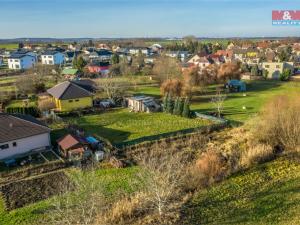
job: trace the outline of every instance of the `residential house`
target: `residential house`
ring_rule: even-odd
[[[84,87],[79,85],[74,82],[69,81],[65,81],[47,90],[47,93],[51,95],[54,103],[55,103],[56,107],[55,111],[64,112],[69,112],[73,110],[83,109],[85,108],[89,108],[93,106],[93,93],[92,93],[84,88]]]
[[[210,58],[206,57],[202,57],[200,58],[195,62],[193,63],[201,69],[199,70],[201,70],[207,67],[212,64],[213,64],[213,62]]]
[[[132,47],[130,48],[129,49],[129,53],[132,55],[137,55],[141,53],[142,54],[147,56],[150,55],[150,48],[146,47]]]
[[[81,53],[79,52],[81,51],[67,51],[65,52],[64,53],[65,62],[67,63],[72,63],[74,58]]]
[[[129,109],[134,112],[147,112],[147,113],[151,112],[155,112],[159,111],[161,107],[155,101],[153,97],[141,96],[133,96],[135,97],[130,97],[125,100],[127,100],[127,104]]]
[[[18,114],[12,114],[0,113],[0,160],[10,159],[25,155],[34,152],[42,151],[47,149],[51,146],[50,135],[50,129],[45,125],[39,121],[34,118],[30,116]]]
[[[26,50],[19,50],[15,52],[14,52],[9,56],[8,61],[8,67],[11,69],[18,69],[16,70],[25,69],[29,69],[35,66],[37,62],[37,58],[36,54]]]
[[[112,52],[108,50],[104,49],[99,49],[101,50],[97,50],[98,56],[100,61],[103,62],[108,62],[110,61],[112,56]]]
[[[291,69],[292,73],[294,70],[294,63],[292,62],[263,62],[262,65],[262,69],[268,71],[268,78],[273,79],[279,79],[281,73],[286,69]]]
[[[219,65],[223,63],[225,63],[225,59],[223,55],[219,56],[221,55],[214,54],[212,54],[208,56],[209,61],[212,61],[213,64]]]
[[[61,154],[66,158],[83,158],[81,157],[85,154],[83,153],[88,150],[88,144],[84,138],[77,136],[69,134],[56,141],[57,142],[58,148]]]
[[[208,54],[203,54],[197,53],[199,54],[196,54],[186,62],[189,63],[196,63],[200,58],[208,56],[206,55]]]
[[[172,58],[176,58],[183,62],[187,60],[190,55],[188,51],[169,51],[171,52],[167,52],[166,55],[167,56]]]
[[[233,59],[233,51],[231,50],[218,50],[215,54],[215,55],[222,56],[226,63],[227,62],[231,62]]]
[[[89,72],[91,73],[95,73],[103,75],[107,75],[109,72],[110,65],[109,62],[93,62],[87,65],[87,67]]]
[[[42,63],[42,64],[49,65],[59,65],[64,64],[65,60],[65,55],[62,53],[58,51],[46,51],[41,55]]]
[[[150,46],[151,51],[154,53],[160,54],[162,52],[163,48],[160,44],[152,44],[154,45]]]

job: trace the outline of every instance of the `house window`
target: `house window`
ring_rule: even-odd
[[[280,65],[276,65],[276,68],[279,69],[280,67]]]
[[[70,103],[74,101],[73,100],[69,100]]]
[[[15,142],[13,142],[13,147],[16,147],[17,145],[17,143]]]
[[[51,60],[49,60],[49,64],[53,64],[53,61]]]
[[[15,68],[18,69],[21,67],[19,65],[15,65]]]
[[[5,145],[0,145],[0,149],[2,150],[10,148],[9,147],[9,145],[7,144],[3,144]]]
[[[265,65],[265,68],[270,68],[270,66],[269,65]]]

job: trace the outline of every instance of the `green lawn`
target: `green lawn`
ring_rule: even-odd
[[[92,115],[83,116],[79,118],[73,118],[72,121],[74,123],[85,129],[88,133],[95,134],[103,137],[109,140],[114,143],[119,143],[140,138],[147,136],[157,135],[181,130],[185,129],[201,127],[201,126],[210,124],[208,122],[200,119],[189,119],[164,113],[139,113],[129,112],[129,109],[116,109],[109,112],[106,112],[102,114]]]
[[[290,161],[282,158],[269,163],[263,164],[244,173],[234,176],[220,184],[206,190],[200,191],[192,200],[188,205],[188,210],[185,211],[187,220],[186,223],[190,225],[197,224],[241,224],[256,225],[260,224],[264,225],[269,224],[299,224],[300,218],[300,167],[299,163]]]
[[[8,108],[11,107],[23,107],[24,105],[24,101],[22,100],[13,100],[11,101],[10,102],[6,107]],[[29,105],[27,106],[32,107],[36,106],[37,102],[36,104],[36,101],[29,100]]]
[[[12,44],[0,44],[0,49],[3,48],[7,49],[5,50],[10,50],[17,49],[18,48],[18,44],[14,43],[10,43]]]
[[[246,96],[243,97],[244,93],[231,93],[227,94],[227,98],[224,103],[224,114],[225,118],[231,120],[241,122],[245,121],[255,115],[268,100],[277,95],[292,95],[296,93],[300,90],[300,83],[296,82],[265,81],[248,81],[247,84],[247,92],[245,92]],[[214,106],[211,102],[212,97],[215,93],[215,86],[208,87],[208,89],[206,94],[195,93],[192,99],[191,109],[200,112],[207,113],[215,111]],[[134,91],[135,94],[139,94],[150,95],[159,98],[161,97],[159,87],[140,87]],[[242,109],[244,105],[247,109]]]
[[[4,206],[2,201],[0,201],[0,225],[30,225],[38,223],[39,220],[43,219],[45,215],[45,211],[49,209],[53,204],[54,199],[50,198],[50,199],[26,206],[22,208],[7,212],[4,210]],[[97,170],[95,174],[95,179],[104,187],[105,195],[112,197],[117,194],[121,192],[125,192],[129,193],[133,191],[132,186],[130,183],[135,174],[138,168],[134,167],[119,169],[101,169]],[[76,179],[76,174],[81,172],[78,170],[71,170],[70,175]],[[88,173],[84,175],[89,176]]]

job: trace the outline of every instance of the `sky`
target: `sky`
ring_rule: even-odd
[[[188,35],[194,35],[198,37],[268,37],[300,36],[300,26],[281,27],[273,26],[271,18],[272,10],[300,10],[300,0],[0,0],[0,39],[28,37],[75,38],[99,38],[154,37],[182,37]]]

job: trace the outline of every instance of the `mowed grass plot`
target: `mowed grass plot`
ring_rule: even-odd
[[[74,123],[81,127],[86,131],[91,134],[95,134],[103,137],[107,139],[113,143],[119,143],[140,138],[147,136],[159,135],[161,134],[178,131],[191,128],[197,128],[209,124],[209,122],[204,120],[198,119],[189,119],[160,112],[161,113],[139,113],[129,112],[129,109],[116,109],[111,111],[100,114],[94,115],[88,115],[77,118],[72,119],[72,123]]]
[[[3,48],[5,48],[7,50],[13,50],[18,48],[18,44],[16,43],[1,43],[0,45],[0,49]]]
[[[95,182],[102,186],[104,191],[104,195],[109,198],[113,198],[122,193],[130,193],[134,191],[133,188],[135,186],[131,185],[132,178],[134,178],[137,171],[137,167],[128,167],[130,168],[114,169],[100,169],[95,172],[90,174],[89,172],[85,173],[84,176],[93,176]],[[47,214],[51,214],[51,209],[57,200],[56,201],[55,197],[45,200],[14,210],[7,212],[4,207],[4,202],[0,198],[0,225],[24,225],[41,224],[40,221],[42,221],[46,218]],[[82,172],[79,170],[70,170],[68,173],[72,179],[76,179]],[[68,193],[64,195],[59,197],[61,199],[67,197]],[[79,202],[82,199],[78,199]]]
[[[263,81],[247,81],[247,91],[244,93],[228,93],[226,98],[224,102],[224,117],[229,120],[240,122],[244,122],[259,112],[264,104],[273,97],[279,95],[283,95],[292,96],[300,90],[300,82]],[[215,108],[211,101],[212,97],[216,94],[216,86],[214,85],[208,87],[204,94],[196,91],[193,96],[191,105],[191,109],[198,112],[207,113],[215,112]],[[154,97],[161,98],[160,91],[159,87],[151,87],[139,87],[133,92],[137,94],[149,95]]]
[[[192,225],[205,224],[245,224],[249,225],[286,224],[299,224],[300,218],[300,166],[298,162],[293,162],[287,159],[282,158],[274,161],[260,165],[250,170],[232,177],[220,184],[206,190],[200,191],[188,204],[185,212],[186,224]]]
[[[243,93],[231,93],[227,94],[227,98],[224,102],[224,117],[227,119],[240,122],[243,122],[254,116],[258,112],[259,112],[264,104],[269,100],[274,97],[279,95],[292,96],[297,93],[300,89],[300,83],[296,82],[265,81],[251,81],[247,83],[247,92]],[[211,101],[212,98],[215,93],[215,88],[210,88],[208,93],[204,95],[197,95],[193,98],[193,102],[191,106],[191,109],[196,111],[205,113],[214,112],[215,110],[214,106]]]

